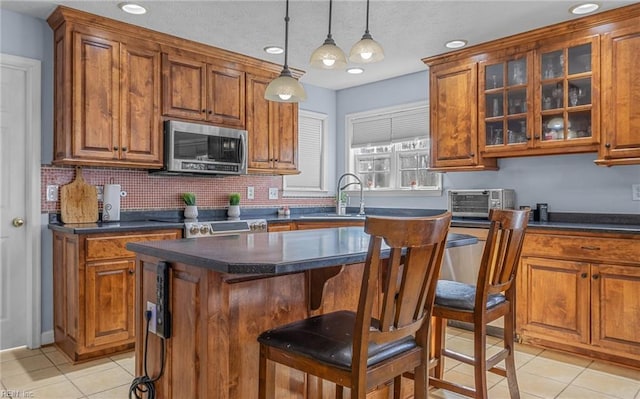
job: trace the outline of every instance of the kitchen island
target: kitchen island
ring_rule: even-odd
[[[127,244],[127,249],[136,252],[136,375],[142,374],[146,325],[144,314],[148,303],[157,303],[157,265],[163,261],[169,265],[170,295],[168,301],[171,312],[171,337],[166,340],[166,356],[164,374],[156,383],[158,398],[169,399],[189,398],[244,399],[257,397],[258,354],[259,348],[256,338],[264,330],[307,317],[340,309],[356,309],[362,272],[370,238],[360,226],[301,231],[243,234],[216,237]],[[331,397],[334,388],[300,372],[277,366],[277,398],[312,398]],[[157,336],[149,333],[147,353],[149,375],[153,377],[160,373],[162,340]],[[477,241],[475,237],[450,233],[447,246],[471,245]],[[371,398],[387,398],[388,387],[381,387],[367,396]]]

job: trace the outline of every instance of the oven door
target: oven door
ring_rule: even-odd
[[[449,193],[448,204],[448,208],[452,215],[458,217],[488,217],[490,206],[490,191],[486,190],[450,190]]]

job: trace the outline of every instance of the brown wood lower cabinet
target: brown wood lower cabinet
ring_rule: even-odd
[[[134,242],[173,239],[181,238],[181,229],[129,233],[91,234],[70,234],[57,231],[53,232],[54,324],[55,343],[75,362],[133,348],[135,335],[134,320],[134,297],[135,255],[124,248],[127,242]]]
[[[522,341],[638,367],[640,360],[640,294],[640,235],[575,235],[564,232],[541,232],[530,228],[525,241],[518,281],[517,326],[518,333]]]

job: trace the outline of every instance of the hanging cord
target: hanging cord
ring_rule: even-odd
[[[152,315],[151,311],[145,311],[146,325],[146,331],[144,343],[144,357],[143,362],[144,376],[134,378],[129,390],[129,399],[143,399],[145,393],[146,395],[146,399],[155,399],[156,395],[155,382],[161,378],[164,372],[166,344],[166,338],[160,337],[162,342],[161,347],[161,368],[158,376],[154,378],[150,378],[147,369],[147,359],[149,330],[149,326]]]

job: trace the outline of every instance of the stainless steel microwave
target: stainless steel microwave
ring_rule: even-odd
[[[164,126],[164,152],[165,156],[163,173],[216,174],[235,175],[246,174],[247,168],[247,131],[243,130],[179,121],[165,121]]]
[[[515,191],[511,189],[468,189],[466,190],[450,190],[448,197],[448,209],[452,214],[452,216],[463,217],[488,217],[490,209],[515,209]]]

